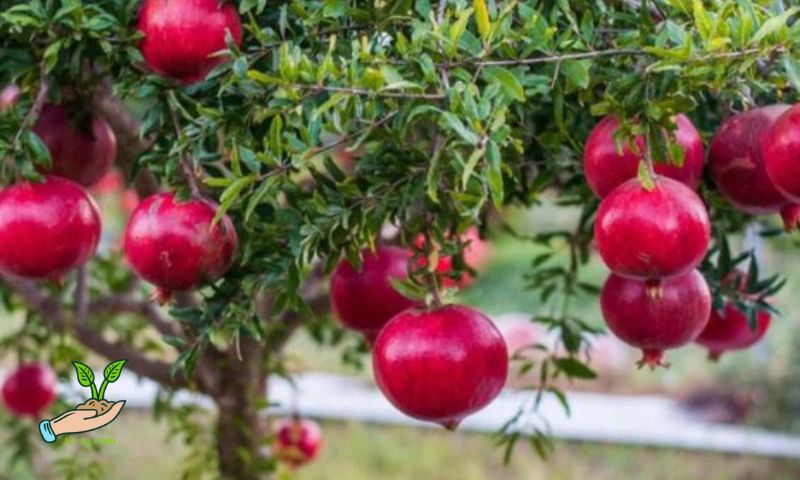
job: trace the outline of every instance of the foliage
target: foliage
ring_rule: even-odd
[[[85,106],[110,85],[115,96],[140,115],[140,138],[152,140],[152,147],[138,157],[131,175],[148,170],[163,184],[188,195],[192,177],[181,164],[187,158],[205,194],[234,219],[241,243],[235,266],[221,281],[200,291],[200,304],[180,305],[170,311],[185,335],[168,335],[163,340],[179,352],[173,370],[191,378],[199,358],[209,349],[239,352],[245,338],[269,345],[288,332],[284,312],[300,313],[321,343],[340,342],[343,332],[316,316],[304,293],[312,276],[329,272],[341,257],[357,263],[360,251],[377,243],[387,224],[398,229],[388,240],[410,245],[421,234],[441,245],[441,252],[421,251],[417,255],[455,254],[461,267],[458,233],[477,223],[483,231],[503,227],[497,213],[509,205],[534,206],[546,195],[556,195],[558,205],[583,207],[575,230],[541,233],[530,239],[548,250],[534,259],[527,279],[542,305],[532,316],[560,333],[566,354],[549,353],[543,362],[519,367],[540,372],[539,392],[564,396],[547,385],[554,377],[589,378],[595,375],[585,363],[589,322],[574,316],[569,304],[576,295],[594,295],[599,287],[582,281],[579,270],[589,257],[595,202],[583,179],[580,161],[581,147],[595,116],[614,113],[624,120],[621,137],[644,133],[653,161],[681,163],[681,154],[668,135],[675,113],[688,112],[706,135],[731,111],[788,98],[800,84],[800,66],[795,53],[800,33],[796,6],[783,10],[780,1],[645,0],[641,2],[585,0],[466,1],[392,0],[384,2],[346,2],[342,0],[241,1],[237,4],[245,26],[245,43],[224,53],[231,58],[200,84],[184,88],[145,71],[134,26],[138,0],[0,0],[0,84],[19,83],[24,93],[18,104],[0,117],[0,153],[3,183],[37,176],[35,165],[47,165],[50,157],[32,130],[38,96]],[[80,348],[69,333],[51,337],[40,314],[26,311],[25,327],[2,346],[56,362]],[[722,204],[709,184],[703,190],[712,207],[716,246],[704,267],[711,280],[732,264],[724,239],[751,221]],[[91,295],[115,295],[140,288],[113,252],[94,260],[89,269]],[[161,354],[169,347],[147,336],[148,322],[123,314],[93,328],[114,332],[133,349]],[[440,279],[416,267],[406,291],[438,296]],[[69,308],[78,307],[78,280],[70,278],[61,286],[46,287]],[[284,372],[281,356],[269,349],[265,362],[271,371]],[[536,428],[532,439],[538,451],[547,451],[546,429]],[[360,155],[352,172],[339,162],[342,150]],[[520,432],[512,419],[501,442],[512,447]],[[774,282],[752,284],[761,301],[779,285]],[[3,299],[10,311],[25,310],[24,304],[4,290]],[[271,296],[269,314],[259,316],[258,297]],[[568,250],[566,264],[553,253]]]

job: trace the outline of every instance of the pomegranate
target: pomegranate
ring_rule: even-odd
[[[800,203],[800,105],[795,105],[784,112],[774,123],[762,145],[762,154],[767,173],[777,190],[794,202]]]
[[[405,279],[409,275],[407,270],[410,253],[406,248],[383,245],[378,247],[374,254],[368,251],[362,251],[363,262],[361,269],[357,270],[346,260],[342,260],[335,269],[331,278],[330,294],[332,310],[343,326],[361,332],[371,344],[384,325],[396,314],[414,305],[414,301],[403,296],[392,287],[390,278]]]
[[[106,121],[98,117],[89,116],[72,122],[65,107],[57,105],[45,105],[33,130],[43,140],[49,151],[52,159],[50,173],[70,179],[86,187],[90,187],[99,181],[111,168],[116,158],[117,150],[116,136]]]
[[[273,447],[276,458],[294,468],[307,464],[317,457],[323,444],[323,438],[319,425],[315,422],[297,417],[292,417],[281,422],[277,425],[275,442]]]
[[[781,215],[786,232],[792,232],[796,230],[800,227],[800,204],[793,203],[789,203],[781,209]]]
[[[757,343],[765,334],[771,322],[771,315],[766,311],[759,311],[756,315],[756,329],[751,328],[750,322],[746,315],[733,304],[727,303],[721,311],[712,310],[708,324],[697,339],[696,342],[709,350],[709,359],[718,360],[723,353],[727,351],[745,349]]]
[[[613,116],[606,116],[592,130],[586,142],[584,152],[584,170],[589,186],[598,197],[604,198],[618,186],[630,179],[636,177],[639,165],[645,146],[645,139],[639,135],[635,140],[636,148],[632,149],[629,144],[623,145],[622,152],[618,151],[615,135],[619,127],[619,120]],[[664,163],[655,164],[655,172],[679,181],[694,189],[698,187],[702,178],[704,159],[704,149],[702,139],[693,124],[686,116],[681,114],[676,117],[677,128],[674,132],[675,140],[684,152],[684,161],[681,167]]]
[[[467,266],[474,269],[479,269],[485,265],[490,255],[490,247],[489,243],[480,238],[480,234],[476,227],[471,227],[461,235],[461,240],[465,245],[463,253],[463,259]],[[461,289],[469,287],[473,282],[474,279],[470,272],[463,272],[460,278],[456,279],[450,276],[454,269],[452,256],[443,256],[439,258],[436,271],[440,276],[442,281],[442,285],[447,288],[457,288]],[[416,246],[421,249],[424,247],[425,239],[423,235],[419,235],[416,240]],[[420,258],[419,266],[425,266],[427,263],[426,259]]]
[[[464,418],[488,405],[500,392],[506,380],[508,368],[508,352],[501,333],[485,315],[475,309],[458,305],[448,305],[429,310],[421,308],[411,308],[395,316],[384,328],[379,335],[373,349],[373,367],[377,383],[384,394],[392,404],[407,415],[422,420],[436,422],[453,431]]]
[[[635,177],[617,188],[601,202],[595,222],[595,238],[598,250],[605,263],[613,272],[626,277],[654,280],[683,274],[695,268],[702,260],[710,242],[710,221],[704,204],[694,191],[677,181],[664,177],[654,179],[654,186],[651,190],[645,189]]]
[[[2,397],[7,409],[14,415],[18,417],[25,416],[40,417],[53,402],[56,395],[56,377],[52,370],[44,365],[36,363],[29,363],[19,366],[4,382],[2,388]]]
[[[757,215],[775,213],[789,202],[773,185],[767,174],[761,153],[762,145],[773,124],[790,106],[780,104],[755,109],[734,116],[725,121],[715,134],[709,148],[709,163],[712,177],[721,194],[729,200],[736,207],[748,213]]]
[[[70,180],[48,175],[43,183],[21,182],[0,190],[0,269],[18,276],[35,279],[47,278],[57,280],[67,271],[82,265],[96,252],[101,232],[101,220],[97,205],[84,189]]]
[[[21,89],[15,84],[7,84],[0,92],[0,113],[3,113],[13,107],[16,103],[18,99],[21,94]]]
[[[140,47],[147,64],[156,73],[188,85],[202,81],[216,66],[225,61],[225,58],[214,54],[227,48],[225,34],[229,33],[237,45],[242,45],[242,29],[241,22],[234,3],[217,0],[144,0],[139,16],[138,29],[145,35]]]
[[[698,337],[708,322],[711,306],[711,298],[710,291],[702,275],[698,271],[694,270],[686,274],[664,280],[656,293],[644,282],[612,274],[605,283],[601,293],[601,310],[609,328],[620,340],[643,350],[643,358],[637,363],[640,367],[646,365],[652,368],[669,365],[663,361],[664,351],[682,346],[691,342]]]
[[[203,283],[217,280],[228,270],[232,263],[237,246],[237,236],[231,219],[226,215],[217,224],[212,226],[212,221],[216,213],[217,205],[205,200],[193,199],[182,202],[176,200],[174,192],[166,192],[153,195],[144,200],[136,207],[125,229],[123,250],[130,265],[141,277],[158,287],[158,298],[163,302],[169,300],[172,292],[195,289]]]

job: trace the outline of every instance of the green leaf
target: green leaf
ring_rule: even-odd
[[[470,144],[475,145],[479,142],[479,138],[476,133],[466,127],[456,115],[450,112],[444,112],[441,117],[444,123],[444,126],[458,134],[461,139]]]
[[[553,360],[557,367],[571,378],[588,379],[593,379],[597,377],[597,374],[585,364],[576,359],[568,357],[563,358],[554,358]]]
[[[584,89],[588,87],[590,82],[590,77],[589,73],[592,63],[588,60],[577,60],[573,61],[567,61],[562,64],[561,68],[561,72],[567,80],[567,92],[573,91],[576,89]]]
[[[257,176],[253,175],[249,175],[238,179],[226,188],[220,196],[220,205],[213,220],[214,225],[219,222],[219,221],[231,207],[238,198],[241,191],[252,184],[257,180]]]
[[[799,7],[792,7],[781,14],[770,18],[764,22],[750,41],[750,45],[756,45],[769,35],[776,33],[785,26],[789,18],[797,13],[800,9]]]
[[[489,38],[491,31],[491,22],[490,22],[488,9],[485,0],[474,0],[473,5],[475,11],[476,21],[481,38],[485,41]]]
[[[483,75],[484,79],[490,83],[495,83],[499,85],[504,93],[513,99],[524,103],[526,97],[523,87],[515,75],[508,69],[501,67],[491,67],[484,70]]]
[[[462,173],[462,188],[466,189],[469,180],[478,162],[483,156],[486,150],[482,148],[476,148],[472,153],[469,158]]]
[[[502,161],[500,154],[499,147],[495,141],[489,141],[487,148],[487,159],[489,163],[487,173],[487,180],[494,205],[498,208],[502,206],[505,199],[504,183],[501,169]]]
[[[800,92],[800,63],[789,54],[785,54],[782,58],[783,65],[787,75],[788,79],[796,91]]]
[[[104,370],[104,378],[108,383],[112,383],[118,380],[122,372],[124,366],[127,360],[123,359],[109,363]]]
[[[78,381],[80,385],[84,387],[88,387],[94,385],[94,374],[91,368],[80,362],[74,361],[72,362],[75,367]]]
[[[33,158],[34,163],[46,168],[51,167],[52,159],[48,148],[37,134],[30,130],[28,130],[25,136],[26,145]]]
[[[473,13],[473,9],[472,8],[464,10],[460,13],[457,19],[450,28],[449,35],[450,45],[449,52],[451,55],[456,53],[461,38],[466,28],[467,24]]]

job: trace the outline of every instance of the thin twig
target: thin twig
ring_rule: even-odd
[[[306,154],[304,158],[310,158],[337,147],[348,142],[354,138],[359,137],[369,131],[379,127],[387,122],[397,115],[399,111],[395,111],[388,114],[382,118],[372,123],[366,127],[357,131],[341,137],[336,141],[326,145],[313,149]]]
[[[439,93],[421,93],[399,92],[393,92],[377,91],[351,87],[347,87],[329,86],[317,84],[291,84],[290,86],[293,88],[315,92],[327,92],[344,93],[352,95],[365,96],[372,96],[389,98],[408,99],[416,99],[439,100],[446,98],[446,95]]]
[[[84,324],[87,314],[89,296],[87,276],[87,268],[85,264],[77,269],[77,277],[75,295],[74,301],[75,305],[75,319],[77,324]]]

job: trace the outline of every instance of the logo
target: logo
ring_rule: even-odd
[[[99,390],[96,386],[94,373],[91,368],[80,362],[72,362],[75,367],[79,384],[84,387],[89,387],[91,391],[91,398],[69,411],[63,413],[56,418],[40,421],[39,429],[44,442],[53,443],[59,435],[81,433],[96,430],[109,424],[115,420],[122,410],[125,404],[125,400],[113,402],[104,398],[108,385],[117,381],[127,360],[112,361],[103,371],[104,377]]]

